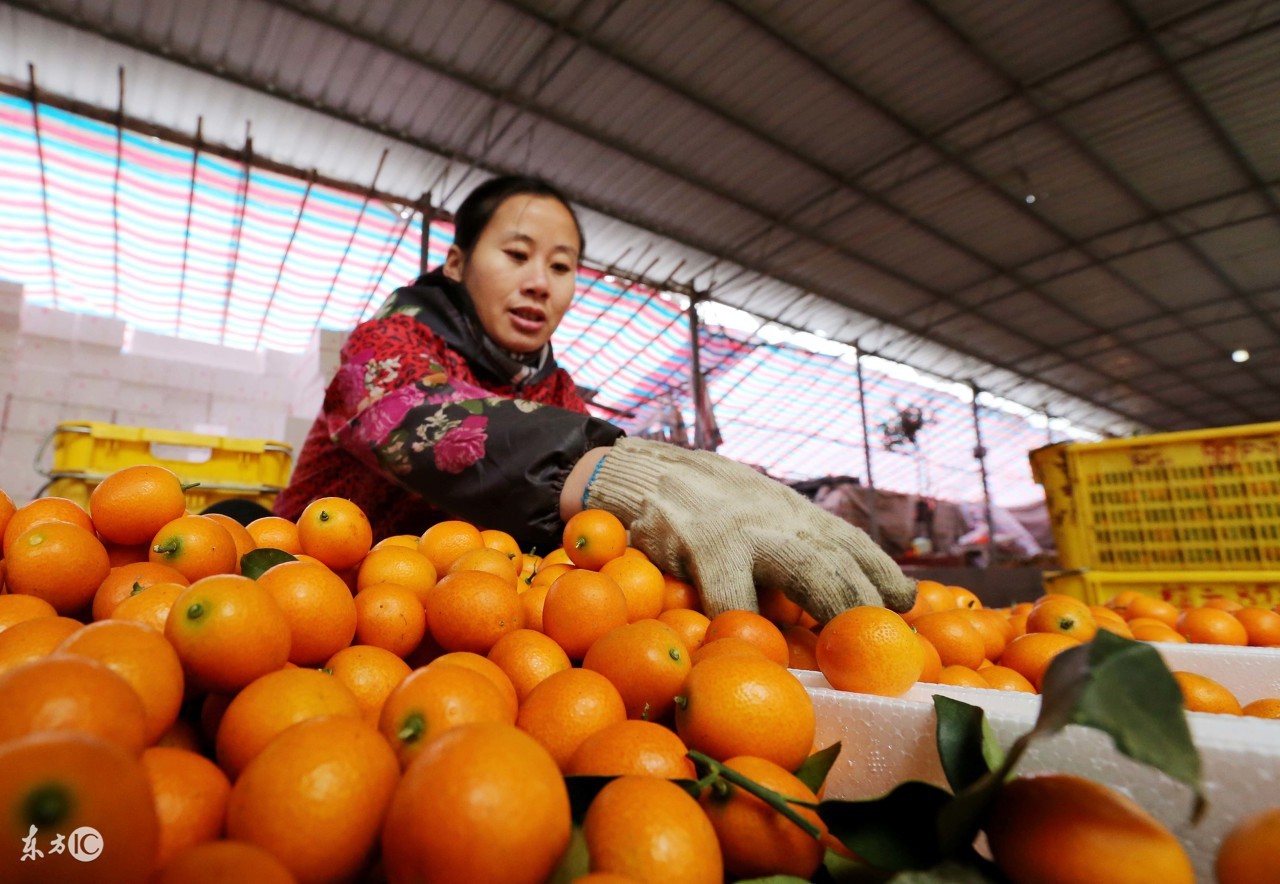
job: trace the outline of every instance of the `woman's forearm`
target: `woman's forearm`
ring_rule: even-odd
[[[582,498],[593,473],[598,463],[609,451],[608,446],[589,449],[571,470],[562,489],[560,500],[560,510],[561,518],[566,521],[582,510]]]

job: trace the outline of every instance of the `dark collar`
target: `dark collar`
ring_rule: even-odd
[[[399,313],[410,315],[427,326],[450,347],[466,359],[479,380],[520,388],[541,382],[558,368],[549,343],[528,361],[516,357],[501,348],[484,332],[470,297],[464,286],[446,277],[438,269],[417,279],[413,284],[395,290],[379,310],[375,318],[382,318]]]

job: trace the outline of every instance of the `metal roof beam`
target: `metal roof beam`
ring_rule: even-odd
[[[1182,71],[1179,60],[1174,59],[1146,21],[1128,0],[1114,0],[1132,24],[1144,44],[1159,61],[1161,71],[1172,82],[1196,115],[1213,136],[1224,153],[1242,176],[1261,194],[1278,220],[1280,220],[1280,203],[1256,169],[1224,127],[1221,120],[1211,112],[1204,100]]]
[[[669,161],[648,155],[641,155],[620,139],[605,136],[560,112],[541,107],[528,98],[512,94],[509,90],[437,60],[406,46],[389,46],[381,42],[380,35],[359,29],[351,23],[310,8],[300,0],[267,0],[268,4],[281,7],[462,83],[522,111],[537,115],[580,136],[594,141],[767,219],[770,210],[749,202],[740,195],[702,180],[695,174]],[[842,243],[833,242],[816,231],[788,222],[780,226],[797,236],[814,242],[947,304],[949,295]],[[699,249],[726,260],[741,264],[742,259],[734,255],[724,255],[716,248],[697,245]],[[992,362],[989,356],[949,343],[948,347],[985,362]],[[859,193],[906,217],[901,211],[869,191],[859,188]],[[965,250],[995,270],[999,265],[957,242],[954,247]],[[592,39],[575,27],[561,26],[562,30],[578,39]],[[1046,349],[1046,345],[1023,335],[1015,335],[1037,349]],[[901,324],[901,318],[883,314],[875,317],[891,324]],[[690,242],[688,234],[665,234],[674,239]],[[996,321],[973,311],[963,310],[984,321]],[[783,279],[775,270],[765,270],[767,275]],[[724,111],[704,102],[706,107],[723,115]],[[1087,325],[1094,323],[1080,315],[1077,320]],[[604,213],[618,217],[617,211],[609,207]],[[654,230],[652,223],[644,222],[638,225]],[[1002,366],[1013,374],[1021,374],[1016,369]],[[824,293],[828,297],[839,297],[834,293]],[[947,235],[934,232],[942,240]],[[861,312],[873,313],[859,306]],[[803,284],[790,282],[802,289]],[[1065,304],[1059,307],[1071,312]]]
[[[1165,213],[1155,206],[1121,174],[1089,143],[1063,122],[1059,111],[1051,111],[996,60],[981,48],[947,15],[937,5],[937,0],[914,0],[925,9],[993,73],[1034,109],[1038,118],[1052,129],[1103,174],[1112,185],[1123,192],[1133,203],[1167,231],[1171,240],[1182,243],[1195,260],[1234,294],[1239,295],[1239,286],[1198,246],[1173,227]],[[1099,266],[1147,302],[1150,307],[1176,320],[1177,314],[1165,308],[1158,298],[1109,265],[1107,258],[1098,256],[1086,243],[1076,240],[1077,245]],[[1270,317],[1250,305],[1256,317],[1280,336],[1280,326]],[[1053,231],[1059,229],[1040,216],[1030,213]],[[1256,173],[1251,181],[1260,187],[1261,182]],[[1161,72],[1172,63],[1164,60]]]
[[[177,57],[163,47],[116,28],[48,8],[32,0],[8,0],[9,4],[201,72],[326,115],[443,156],[458,155],[457,151],[421,136],[334,107],[321,101],[186,55]],[[647,218],[643,220],[570,191],[569,198],[583,206],[677,241],[682,241],[714,257],[734,263],[806,291],[809,287],[792,272],[763,266],[740,255],[730,255],[718,246],[686,232],[676,232]],[[768,214],[741,201],[738,196],[706,184],[689,173],[658,160],[640,158],[615,139],[606,139],[562,115],[537,108],[508,95],[506,101],[521,111],[541,114],[549,121],[613,149],[758,214]],[[378,42],[376,37],[357,33],[351,25],[309,9],[295,7],[300,0],[273,0],[273,4],[288,8],[350,36],[374,45],[496,98],[502,89],[440,63],[426,59],[404,47],[390,47]],[[945,306],[948,296],[848,248],[828,243],[815,234],[791,227],[795,235],[812,239],[857,262],[930,296]],[[991,355],[974,352],[967,341],[944,342],[944,346],[958,353],[1019,377],[1023,374],[1014,365]],[[1105,402],[1092,397],[1082,397],[1056,385],[1044,382],[1045,387],[1061,389],[1064,395],[1081,399],[1105,411],[1113,411],[1140,422],[1146,422],[1141,416],[1113,409]],[[870,305],[852,308],[894,327],[904,327],[902,319]],[[516,171],[496,163],[482,163],[481,168],[496,174]],[[1010,332],[1013,336],[1037,349],[1046,349],[1043,344],[1023,334]],[[1170,410],[1192,417],[1171,401],[1160,402]],[[1124,383],[1121,378],[1098,372],[1114,383]],[[963,310],[984,321],[993,321],[975,312]]]
[[[1222,122],[1208,107],[1203,97],[1195,88],[1141,15],[1128,0],[1114,0],[1128,19],[1148,49],[1158,59],[1162,71],[1177,90],[1200,121],[1207,129],[1231,164],[1258,192],[1271,210],[1271,216],[1280,230],[1280,201],[1266,184],[1257,170],[1244,154],[1241,148],[1226,130]],[[1220,278],[1230,283],[1230,288],[1253,313],[1270,327],[1273,333],[1280,337],[1280,326],[1272,317],[1256,308],[1224,270],[1197,246],[1188,244]]]
[[[1036,293],[1078,321],[1101,332],[1105,330],[1063,301],[1038,288],[1033,281],[1009,270],[971,246],[917,218],[881,194],[866,188],[849,176],[818,161],[683,86],[661,71],[626,57],[584,31],[537,9],[525,0],[499,0],[504,4],[529,16],[547,28],[554,28],[572,36],[581,43],[648,79],[779,151],[783,152],[848,189],[993,271],[1006,274],[1017,284]],[[822,60],[770,29],[730,0],[722,1],[750,23],[814,65],[862,100],[918,138],[923,137],[912,124],[833,70]],[[806,231],[783,219],[777,219],[766,229],[781,228],[824,245],[857,260],[868,260],[866,256],[841,244],[837,245],[820,236],[817,231]],[[961,167],[982,185],[990,183],[966,163]],[[894,269],[894,276],[914,287],[931,291],[925,284],[903,277]],[[1003,197],[1022,212],[1027,206],[996,188]],[[996,321],[978,312],[956,305],[957,309],[986,321]],[[943,303],[952,304],[950,297],[940,292]],[[1054,231],[1059,237],[1071,242],[1061,231]],[[946,151],[937,145],[929,145],[945,155]],[[1042,343],[1036,343],[1039,349],[1053,349]],[[805,203],[793,215],[809,207]],[[706,189],[706,183],[694,182]]]
[[[969,162],[944,145],[928,139],[921,129],[884,101],[872,95],[821,57],[782,34],[771,29],[740,5],[741,0],[720,0],[723,4],[792,52],[803,58],[823,74],[926,146],[941,155],[979,184],[986,186],[1021,214],[1033,220],[1071,248],[1077,248],[1128,288],[1146,300],[1150,308],[1159,314],[1179,322],[1179,316],[1138,287],[1134,282],[1107,265],[1082,242],[1034,211],[1024,202],[996,186]],[[964,244],[956,246],[954,240],[915,218],[915,223],[994,270],[993,276],[1004,274],[1024,289],[1038,296],[1086,326],[1102,333],[1105,329],[1013,268],[1003,267]],[[1014,89],[1023,88],[1010,75],[974,47],[966,36],[945,19],[941,19],[949,32],[958,37],[1006,82]],[[976,315],[987,321],[998,321],[945,297],[944,302],[959,314]],[[861,185],[845,176],[838,176],[841,181],[861,194],[869,193]],[[877,193],[870,198],[902,214],[901,210]],[[916,0],[935,16],[940,16],[926,0]],[[1057,348],[1041,343],[1040,348],[1065,357]],[[1033,103],[1039,115],[1048,119],[1043,108]],[[1188,385],[1199,386],[1193,378],[1186,378]],[[1171,364],[1168,369],[1176,372],[1177,364]],[[926,330],[937,325],[936,321],[930,323]]]
[[[1179,235],[1159,211],[1089,144],[1049,110],[993,58],[974,43],[936,4],[936,0],[915,0],[916,4],[925,10],[989,69],[1020,95],[1053,130],[1107,177],[1109,181],[1146,212],[1157,217],[1157,222],[1168,228],[1172,238]],[[1159,299],[1112,265],[1088,245],[1077,240],[1077,245],[1094,263],[1136,295],[1156,313],[1178,321],[1188,331],[1214,349],[1219,347],[1199,329],[1161,303]],[[1219,279],[1228,290],[1239,296],[1239,286],[1222,272],[1195,244],[1183,241],[1194,258]],[[1251,303],[1250,307],[1256,318],[1280,334],[1280,327],[1273,318],[1264,314]],[[1181,375],[1188,385],[1200,386],[1194,377],[1175,366],[1170,370]],[[1041,216],[1031,214],[1051,230],[1058,231],[1058,227]],[[1243,408],[1244,412],[1265,420],[1265,415],[1253,408]],[[1070,239],[1064,232],[1063,238]]]
[[[1255,187],[1246,187],[1241,189],[1204,198],[1168,209],[1163,215],[1171,221],[1184,214],[1255,193]],[[1158,224],[1158,219],[1150,217],[1134,221],[1128,221],[1100,231],[1081,241],[1091,244],[1108,237]],[[1269,211],[1242,217],[1234,216],[1229,221],[1184,232],[1178,235],[1197,236],[1226,229],[1271,216]],[[1148,241],[1123,251],[1110,253],[1109,260],[1125,257],[1172,242],[1174,238],[1167,236],[1163,239]],[[1042,253],[1024,260],[1013,266],[1020,270],[1036,264],[1069,254],[1071,246]],[[1000,278],[1004,274],[993,274],[969,284],[968,288],[976,288]],[[1036,278],[1040,284],[1057,279],[1076,271],[1074,269]],[[1265,187],[1280,187],[1280,179],[1262,182]]]
[[[1258,213],[1199,229],[1188,235],[1195,236],[1226,230],[1270,217],[1270,213]],[[1109,260],[1117,260],[1135,255],[1170,244],[1175,240],[1167,239],[1154,242],[1145,243],[1123,250],[1111,253]],[[1005,289],[973,302],[974,307],[984,307],[989,304],[1001,301],[1016,293],[1016,290]],[[1068,277],[1080,272],[1081,268],[1074,267],[1059,271],[1037,278],[1040,285]],[[1239,304],[1240,300],[1233,292],[1224,296],[1196,303],[1198,307],[1208,304],[1228,301]],[[1152,321],[1151,317],[1108,327],[1109,332],[1133,324],[1140,324]],[[988,284],[993,281],[995,277],[970,285],[969,290]],[[1086,338],[1078,338],[1067,342],[1062,346],[1069,346],[1074,342]],[[1245,291],[1246,297],[1253,297],[1257,293]],[[1242,309],[1249,309],[1242,304]]]
[[[1115,342],[1089,352],[1089,356],[1094,357],[1129,348],[1133,346],[1166,337],[1168,333],[1164,332],[1123,338],[1117,337],[1124,331],[1144,325],[1152,321],[1151,319],[1141,319],[1126,322],[1113,327],[1108,334]],[[1244,310],[1239,301],[1234,295],[1226,295],[1221,297],[1197,303],[1196,308],[1200,309],[1234,305]],[[1061,360],[1040,367],[1039,371],[1048,371],[1063,365],[1077,364],[1081,357],[1069,357],[1055,352],[1052,356]],[[1063,342],[1059,346],[1064,350],[1081,345],[1091,340],[1092,336],[1082,336]],[[1272,288],[1248,293],[1254,297],[1275,293],[1280,290]],[[1213,361],[1220,362],[1221,356]]]
[[[1049,91],[1055,81],[1069,76],[1138,42],[1138,36],[1134,35],[1022,85],[1026,91]],[[1104,87],[1056,105],[1056,112],[1062,114],[1162,73],[1159,69],[1150,69],[1110,82]],[[1188,53],[1177,60],[1181,64],[1192,63],[1246,41],[1267,35],[1280,28],[1280,18],[1266,24]],[[1007,92],[999,97],[984,103],[925,136],[930,141],[935,141],[985,115],[997,110],[1000,106],[1017,97],[1014,92]],[[1041,122],[1037,116],[1027,120],[1010,124],[1004,129],[958,151],[960,156],[968,156],[999,140],[1012,136]],[[1225,5],[1220,2],[1215,2],[1168,20],[1153,29],[1159,33],[1177,28],[1206,13]],[[918,145],[913,144],[888,155],[857,172],[856,177],[862,178],[875,173],[899,161]],[[902,179],[899,185],[913,181],[936,170],[941,164],[932,164]]]

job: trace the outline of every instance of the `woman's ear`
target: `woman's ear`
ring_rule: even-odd
[[[451,245],[442,268],[442,271],[445,277],[456,282],[462,282],[462,273],[465,260],[463,253],[456,246]]]

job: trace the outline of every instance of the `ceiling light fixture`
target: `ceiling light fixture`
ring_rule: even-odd
[[[1244,348],[1239,348],[1232,352],[1231,357],[1234,362],[1239,363],[1244,363],[1250,358],[1250,354],[1248,350]]]
[[[1022,166],[1015,164],[1013,171],[1019,186],[1019,191],[1023,194],[1022,198],[1025,204],[1030,205],[1036,203],[1038,198],[1032,186],[1029,175],[1026,170]]]

